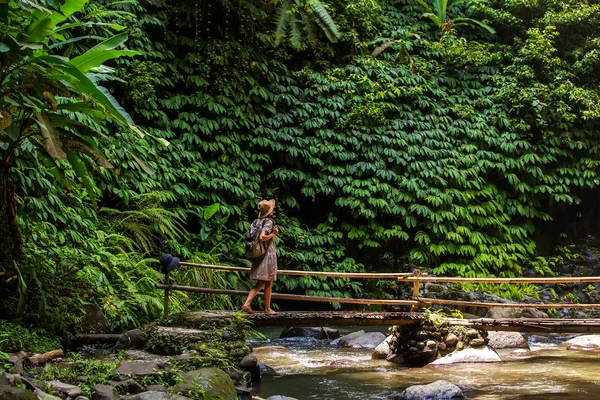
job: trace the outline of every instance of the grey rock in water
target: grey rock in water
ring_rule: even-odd
[[[288,327],[280,334],[280,338],[299,337],[311,337],[319,340],[330,339],[336,339],[340,337],[340,333],[335,329],[324,327]]]
[[[446,399],[465,398],[461,388],[450,382],[442,380],[439,380],[426,385],[417,385],[407,388],[401,395],[394,397],[394,400],[441,400]]]
[[[341,348],[341,344],[344,340],[344,342],[351,340],[360,336],[364,335],[366,333],[362,330],[356,332],[354,332],[336,339],[331,342],[331,345],[336,346],[340,346]]]
[[[390,335],[374,349],[372,355],[372,359],[386,359],[391,355],[390,342],[392,341],[393,337],[394,336]]]
[[[362,335],[358,335],[354,336],[350,335],[345,336],[339,339],[338,346],[344,348],[353,348],[374,349],[384,341],[386,337],[383,333],[379,332],[371,332],[367,333],[363,333]]]
[[[460,363],[485,363],[500,362],[502,361],[496,352],[491,348],[487,346],[480,348],[469,348],[451,353],[430,363],[430,365],[442,365]]]
[[[271,367],[270,366],[260,362],[259,361],[258,366],[259,366],[261,375],[266,376],[279,376],[280,374],[276,372],[276,370]]]
[[[242,369],[247,370],[251,368],[255,367],[258,365],[258,361],[257,357],[253,354],[248,354],[250,355],[246,355],[239,363],[238,366]]]
[[[565,347],[570,350],[573,349],[577,350],[579,349],[583,349],[600,350],[600,335],[582,335],[569,340],[565,342],[560,345],[561,347]]]
[[[279,395],[275,395],[267,398],[266,400],[298,400],[298,399],[286,396]]]
[[[527,341],[521,333],[517,332],[497,332],[493,331],[488,333],[488,345],[495,349],[518,348],[524,348],[529,349]]]

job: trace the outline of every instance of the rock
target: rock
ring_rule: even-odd
[[[389,362],[399,365],[403,364],[405,361],[404,357],[400,355],[396,354],[391,354],[385,359]]]
[[[462,390],[457,386],[449,381],[439,380],[432,383],[424,385],[416,385],[408,388],[399,396],[394,398],[398,400],[431,400],[460,398],[464,397]]]
[[[13,400],[38,400],[38,397],[31,391],[16,387],[5,385],[7,386],[0,386],[0,399]]]
[[[39,389],[36,389],[34,392],[37,397],[38,400],[63,400],[61,399],[63,398],[48,394],[44,392]]]
[[[158,392],[149,391],[125,397],[126,400],[188,400],[190,398],[179,395],[170,393],[162,392]]]
[[[565,342],[560,345],[561,347],[565,347],[569,350],[577,350],[581,349],[596,350],[600,350],[600,335],[582,335],[569,340]]]
[[[481,338],[475,338],[469,342],[469,345],[474,348],[478,348],[484,346],[485,344],[485,340]]]
[[[502,361],[496,352],[488,346],[476,349],[471,348],[451,353],[430,363],[430,365],[442,365],[460,363],[483,363],[500,362]]]
[[[23,365],[23,361],[27,356],[26,352],[20,351],[18,353],[14,353],[9,355],[9,357],[8,362],[12,363],[12,367],[10,369],[10,373],[12,374],[16,374],[18,375],[23,373],[24,371]]]
[[[468,338],[477,338],[479,336],[479,332],[475,329],[468,329],[465,334],[467,337]]]
[[[323,327],[288,327],[280,334],[280,338],[299,337],[311,337],[319,340],[330,339],[335,339],[340,337],[339,332],[335,329]]]
[[[555,344],[554,340],[551,338],[546,336],[538,335],[532,335],[528,337],[532,344],[533,343],[540,344]]]
[[[163,385],[158,384],[154,385],[150,385],[147,387],[147,391],[158,392],[166,392],[166,387]]]
[[[371,358],[374,359],[387,359],[388,357],[391,353],[390,345],[388,344],[392,341],[393,336],[390,335],[374,349]]]
[[[84,396],[77,396],[79,397],[75,398],[75,400],[88,400],[90,399]]]
[[[61,395],[68,397],[76,397],[81,394],[81,390],[79,387],[72,385],[63,383],[57,380],[48,382],[51,389]]]
[[[374,349],[386,339],[386,337],[383,333],[379,332],[370,332],[350,338],[345,337],[339,338],[339,347],[346,348],[359,348]]]
[[[163,369],[163,366],[157,362],[151,361],[121,361],[115,372],[121,375],[127,375],[142,376],[154,374],[157,371]]]
[[[155,354],[146,351],[130,349],[130,350],[125,351],[125,355],[137,361],[152,361],[156,362],[160,365],[167,365],[169,362],[169,357]]]
[[[292,353],[293,351],[285,347],[281,346],[263,346],[261,347],[257,347],[252,349],[252,353],[260,355],[261,354],[284,353]]]
[[[331,345],[336,346],[342,347],[341,342],[346,342],[353,339],[363,335],[366,333],[362,330],[359,331],[355,332],[354,332],[336,339],[331,342]]]
[[[115,349],[119,350],[121,349],[142,348],[144,343],[142,339],[142,334],[143,334],[142,330],[138,329],[133,329],[123,334],[119,339],[114,348]]]
[[[494,349],[517,348],[524,348],[528,349],[529,347],[527,342],[521,333],[515,332],[497,332],[493,331],[488,333],[488,345]]]
[[[286,396],[278,395],[274,395],[276,396],[271,396],[266,399],[267,400],[296,400],[298,399]]]
[[[459,338],[454,334],[453,333],[449,333],[446,337],[445,341],[443,342],[448,346],[454,346],[459,342]]]
[[[216,368],[204,368],[202,369],[187,372],[182,375],[183,386],[192,385],[193,387],[193,392],[199,395],[204,395],[210,399],[210,396],[224,400],[237,400],[236,390],[230,377],[223,370]],[[173,391],[179,391],[178,388],[181,385],[176,385]]]
[[[250,355],[245,356],[239,363],[238,365],[241,369],[246,370],[248,370],[258,365],[258,361],[257,357],[253,354],[248,354]]]
[[[238,400],[252,400],[252,392],[250,388],[242,387],[235,387],[236,392]]]
[[[548,318],[547,313],[536,309],[530,308],[502,308],[490,308],[485,315],[484,318],[499,319],[507,319],[530,318]]]
[[[192,329],[177,327],[156,326],[147,333],[147,339],[145,343],[145,348],[153,353],[164,355],[177,355],[192,347],[193,344],[197,344],[210,343],[216,334],[220,339],[220,335],[217,331]]]
[[[135,394],[142,393],[148,390],[136,381],[132,379],[128,379],[123,381],[109,381],[109,384],[117,389],[120,394]]]
[[[260,371],[261,375],[266,376],[279,376],[280,374],[276,372],[276,370],[269,366],[263,363],[259,362],[258,364]]]
[[[112,386],[100,384],[96,384],[94,387],[95,394],[92,396],[92,400],[115,400],[119,398],[116,388]]]
[[[3,386],[8,385],[12,386],[18,383],[20,383],[21,379],[20,375],[5,373],[7,372],[0,371],[0,386]]]
[[[77,329],[78,332],[83,333],[110,333],[110,327],[109,323],[107,319],[103,313],[101,308],[95,304],[86,304],[85,307],[86,313]]]

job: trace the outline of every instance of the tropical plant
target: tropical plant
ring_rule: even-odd
[[[464,4],[468,7],[472,0],[432,0],[432,5],[430,5],[424,0],[416,0],[425,12],[423,16],[429,18],[440,29],[441,35],[441,40],[443,40],[448,33],[457,26],[464,25],[471,25],[486,31],[491,34],[495,34],[495,30],[488,25],[478,20],[471,18],[458,16],[451,19],[448,15],[448,11],[459,6]]]
[[[113,166],[98,149],[94,138],[104,136],[94,128],[94,123],[114,124],[138,131],[130,117],[116,101],[106,88],[99,85],[99,81],[111,78],[114,70],[102,65],[105,61],[124,56],[132,56],[138,52],[120,49],[128,36],[124,33],[108,38],[93,38],[100,42],[81,55],[70,58],[68,48],[61,56],[54,53],[63,46],[89,37],[74,37],[67,39],[68,30],[83,23],[70,23],[69,18],[83,7],[87,0],[68,0],[57,9],[38,5],[29,1],[9,3],[5,23],[1,24],[0,68],[0,264],[10,264],[10,260],[22,250],[21,236],[16,217],[17,208],[12,171],[17,149],[36,154],[40,162],[45,164],[59,183],[68,187],[57,161],[63,160],[69,163],[93,200],[97,191],[90,170],[90,164],[109,168]]]
[[[315,46],[318,38],[317,33],[317,28],[321,30],[331,42],[335,43],[340,39],[341,35],[334,21],[322,2],[319,0],[281,0],[276,15],[276,29],[275,34],[277,43],[287,36],[292,46],[300,49],[303,45],[303,31],[308,40]]]

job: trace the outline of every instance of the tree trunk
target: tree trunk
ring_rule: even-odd
[[[9,161],[5,159],[5,163],[0,163],[0,270],[10,268],[11,270],[12,261],[22,254],[22,242],[21,233],[16,220],[17,213],[16,200],[14,190],[14,184],[11,178],[10,167]]]

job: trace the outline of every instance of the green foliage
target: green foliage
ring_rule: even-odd
[[[41,329],[30,330],[24,327],[4,320],[0,320],[0,355],[4,352],[6,353],[17,352],[22,350],[27,352],[40,353],[44,353],[53,350],[59,349],[62,347],[59,341],[49,333]]]

